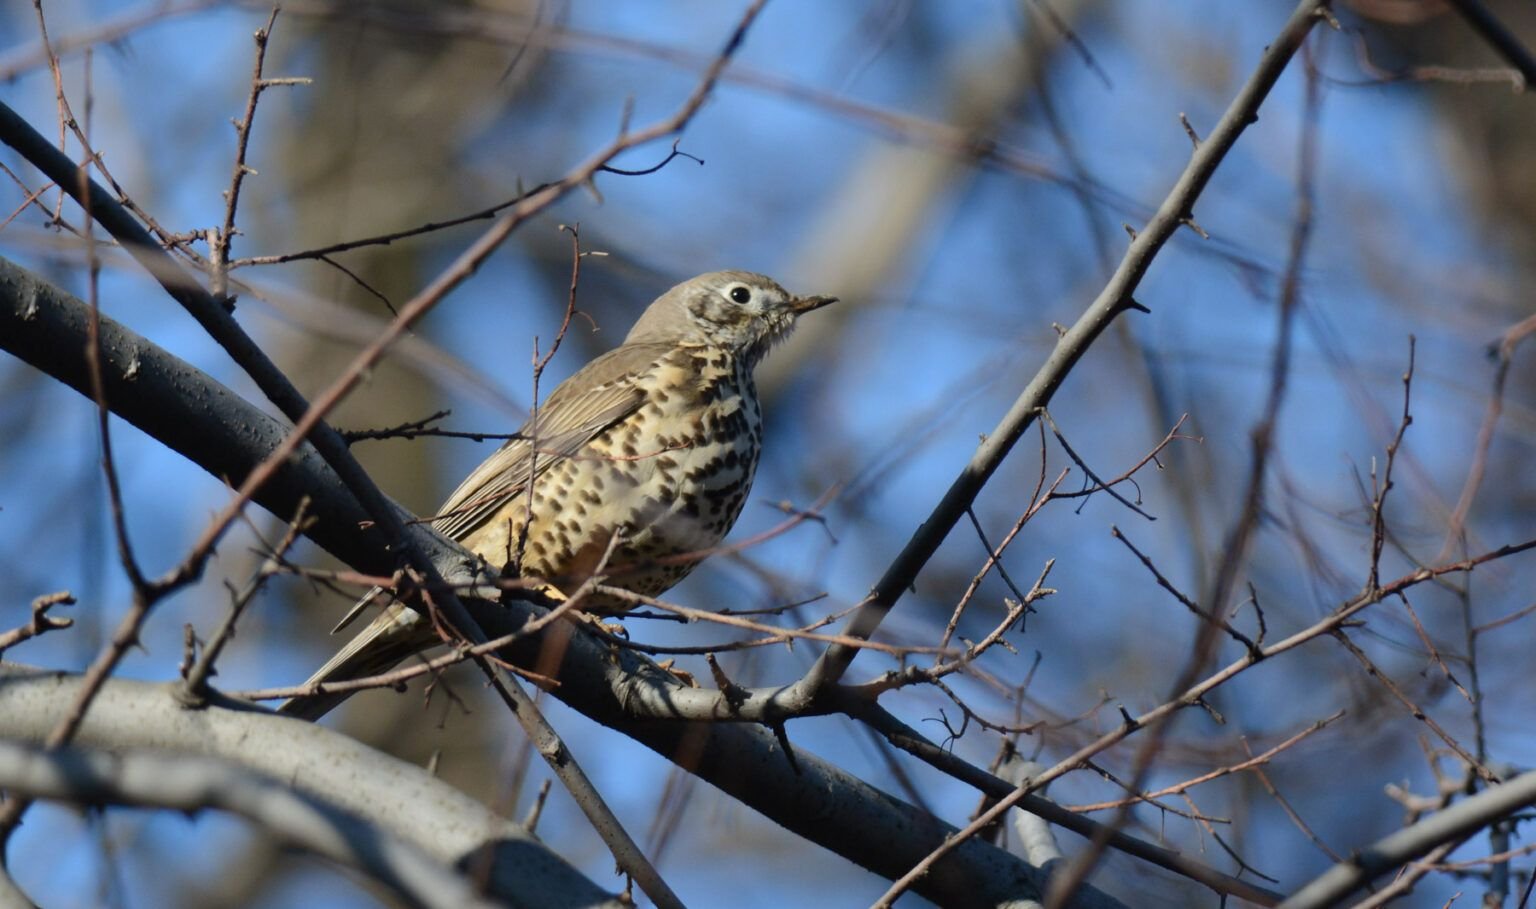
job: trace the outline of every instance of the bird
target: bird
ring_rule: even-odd
[[[793,330],[799,317],[836,301],[834,296],[794,296],[766,275],[727,269],[703,274],[671,287],[647,307],[619,346],[595,358],[559,385],[510,439],[467,476],[428,523],[505,575],[534,582],[555,599],[568,597],[597,573],[607,584],[646,597],[658,597],[691,572],[703,556],[720,544],[739,516],[753,481],[762,445],[762,414],[753,376],[756,365]],[[305,685],[378,675],[412,654],[442,642],[431,621],[401,600],[393,600],[357,635],[307,681]],[[314,720],[345,698],[345,693],[296,696],[279,711]],[[620,614],[633,606],[629,599],[590,592],[574,605],[594,617]],[[333,633],[387,595],[375,588],[350,611]]]

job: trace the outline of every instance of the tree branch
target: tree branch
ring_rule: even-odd
[[[75,736],[80,748],[113,751],[113,756],[65,752],[42,755],[15,742],[41,742],[83,686],[81,676],[0,664],[0,740],[0,788],[56,799],[158,805],[183,811],[208,805],[241,814],[335,860],[360,869],[424,904],[451,905],[448,894],[473,894],[473,883],[447,870],[454,865],[489,869],[488,895],[519,905],[616,906],[620,904],[522,829],[422,769],[386,755],[325,727],[270,714],[214,695],[207,710],[184,710],[167,685],[108,679]],[[423,887],[437,894],[431,900],[420,897]]]
[[[1378,876],[1398,868],[1442,845],[1460,840],[1521,809],[1536,804],[1536,771],[1531,771],[1465,799],[1421,821],[1354,852],[1350,859],[1338,864],[1297,891],[1281,905],[1280,909],[1319,909],[1337,905],[1348,895],[1363,887]]]
[[[281,839],[361,871],[413,904],[446,909],[463,906],[491,909],[502,904],[480,896],[477,883],[431,859],[420,848],[318,798],[299,794],[273,779],[210,758],[178,757],[143,751],[108,752],[71,747],[53,751],[0,741],[0,787],[11,793],[31,798],[66,802],[81,806],[124,805],[169,809],[186,813],[216,808],[242,816]]]
[[[1519,71],[1526,85],[1536,85],[1536,59],[1528,48],[1479,0],[1449,0],[1450,4],[1472,28],[1500,56]]]
[[[636,718],[673,716],[681,689],[676,679],[639,654],[617,651],[577,629],[566,644],[554,694],[580,712],[631,737],[790,830],[882,876],[896,877],[944,841],[954,828],[798,748],[799,774],[791,769],[776,738],[762,728],[740,724]],[[282,425],[211,378],[105,316],[100,321],[104,394],[113,412],[214,474],[237,484],[287,436]],[[0,258],[0,347],[88,396],[83,349],[88,309],[84,303]],[[356,529],[369,519],[331,469],[308,445],[303,445],[253,495],[253,501],[277,515],[292,515],[306,494],[315,520],[305,535],[361,572],[388,576],[394,564],[372,531]],[[952,851],[914,890],[943,905],[991,905],[1009,899],[1038,897],[1042,881],[1035,868],[979,840]],[[481,628],[495,637],[516,631],[543,611],[525,602],[492,603],[469,598],[464,602]],[[419,541],[448,582],[469,585],[475,580],[468,552],[424,527]],[[536,667],[546,639],[538,634],[527,636],[500,653],[520,666]],[[1106,899],[1096,890],[1080,891],[1083,906]],[[414,518],[391,502],[401,521]]]
[[[865,603],[850,619],[843,633],[851,637],[866,638],[874,633],[904,591],[908,589],[1018,440],[1096,339],[1123,311],[1140,307],[1132,297],[1156,255],[1179,228],[1192,219],[1194,204],[1243,131],[1256,120],[1259,107],[1330,0],[1302,0],[1276,40],[1268,47],[1256,69],[1207,138],[1194,152],[1183,174],[1147,225],[1138,233],[1105,288],[1077,321],[1058,340],[1054,350],[996,427],[986,435],[968,463],[873,588]],[[859,651],[834,645],[827,650],[798,685],[817,690],[840,679]]]

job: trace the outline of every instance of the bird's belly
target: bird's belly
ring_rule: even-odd
[[[625,546],[639,552],[690,553],[715,547],[727,534],[740,512],[755,472],[757,452],[747,445],[737,442],[709,442],[694,447],[670,469],[658,467],[653,491],[647,494],[629,523],[631,535]]]

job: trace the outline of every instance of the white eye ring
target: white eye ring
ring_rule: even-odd
[[[738,304],[744,304],[749,303],[752,299],[752,291],[746,285],[738,284],[729,288],[727,292],[727,298]]]

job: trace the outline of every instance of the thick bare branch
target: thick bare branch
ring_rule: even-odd
[[[427,907],[493,907],[501,904],[480,895],[478,883],[429,857],[421,848],[315,796],[299,794],[286,784],[226,762],[204,757],[182,757],[142,751],[104,751],[71,747],[51,751],[0,740],[0,787],[15,795],[70,803],[83,807],[126,805],[189,812],[216,809],[241,815],[281,839],[361,871],[411,903]]]
[[[1367,885],[1372,879],[1396,869],[1442,845],[1455,842],[1521,809],[1536,804],[1536,770],[1487,789],[1408,827],[1354,852],[1349,860],[1338,864],[1297,891],[1281,905],[1281,909],[1319,909],[1339,905],[1345,897]]]
[[[331,841],[308,841],[310,848],[326,846],[328,856],[367,870],[367,862],[382,862],[373,870],[407,875],[404,884],[425,873],[420,856],[437,863],[438,884],[450,876],[449,867],[491,849],[490,894],[521,905],[616,906],[616,901],[527,834],[519,824],[502,818],[418,767],[383,754],[334,731],[215,697],[205,710],[186,710],[168,686],[108,679],[76,734],[75,743],[83,748],[138,752],[113,771],[87,759],[72,765],[80,776],[60,778],[47,790],[38,776],[20,777],[24,753],[0,754],[0,776],[8,755],[15,775],[0,783],[51,798],[71,798],[73,784],[92,782],[97,796],[184,809],[206,804],[242,813],[261,811],[256,801],[279,799],[268,787],[288,790],[297,801],[273,806],[274,814],[254,814],[256,820],[298,834],[327,818],[338,825]],[[83,684],[81,677],[4,664],[0,671],[0,740],[40,743]],[[174,789],[176,773],[164,772],[173,765],[205,776],[207,790]],[[371,830],[401,842],[369,857],[357,838]],[[140,769],[151,775],[149,780],[136,779]]]

